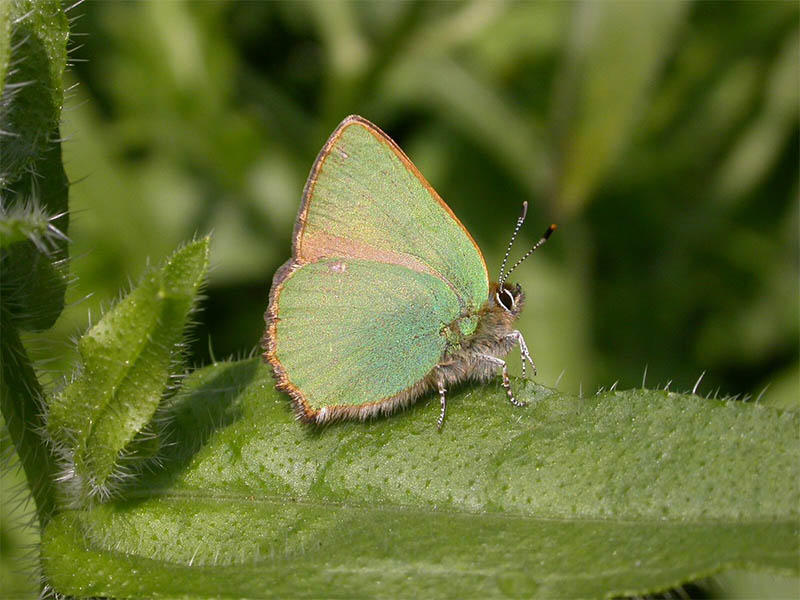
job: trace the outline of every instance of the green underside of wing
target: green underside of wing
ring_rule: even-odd
[[[359,405],[393,396],[421,380],[440,361],[446,342],[440,330],[458,316],[460,309],[457,297],[445,283],[436,277],[400,266],[356,259],[327,259],[300,267],[285,283],[278,297],[277,356],[293,385],[301,391],[312,408],[317,409],[331,405]]]
[[[407,254],[415,257],[451,283],[466,308],[474,311],[484,304],[488,295],[488,279],[480,253],[462,227],[444,208],[387,143],[380,140],[361,124],[355,123],[345,128],[321,166],[313,192],[304,235],[313,237],[317,233],[330,234],[365,244],[373,248]]]

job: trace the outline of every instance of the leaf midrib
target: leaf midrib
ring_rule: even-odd
[[[284,506],[288,504],[304,506],[334,507],[362,511],[366,509],[376,512],[397,513],[423,513],[433,515],[466,516],[487,516],[512,520],[517,519],[561,523],[610,523],[624,525],[690,525],[704,526],[736,524],[741,526],[786,523],[795,523],[800,527],[800,513],[792,513],[771,518],[704,518],[650,517],[644,514],[640,517],[628,517],[573,515],[568,516],[549,513],[527,513],[512,511],[477,511],[452,507],[438,508],[410,504],[386,503],[352,502],[332,500],[312,500],[300,497],[271,495],[255,495],[251,493],[221,493],[201,494],[194,490],[180,491],[167,491],[149,490],[145,493],[130,492],[123,500],[148,500],[177,501],[196,499],[203,501],[219,500],[220,505],[226,501],[252,505],[257,504]],[[72,509],[71,512],[80,513],[82,509]]]

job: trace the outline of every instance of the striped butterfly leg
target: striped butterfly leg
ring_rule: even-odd
[[[504,337],[514,340],[517,344],[519,346],[522,358],[522,377],[526,379],[526,360],[530,363],[533,372],[533,376],[536,376],[537,372],[537,368],[532,359],[529,352],[523,336],[519,330],[514,330]]]
[[[486,354],[480,354],[479,357],[494,365],[502,368],[502,384],[507,394],[509,401],[515,406],[522,407],[527,406],[527,402],[519,401],[515,398],[511,389],[510,381],[508,375],[507,363],[502,359]]]
[[[441,431],[445,417],[446,409],[446,389],[444,386],[444,382],[440,375],[437,379],[437,385],[440,399],[441,407],[440,415],[437,421],[437,429]]]

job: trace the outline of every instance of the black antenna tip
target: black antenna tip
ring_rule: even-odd
[[[551,224],[546,231],[543,236],[544,239],[548,239],[550,236],[558,227],[556,224]]]

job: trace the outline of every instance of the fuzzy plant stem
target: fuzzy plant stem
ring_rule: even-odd
[[[0,406],[7,430],[15,447],[35,502],[37,516],[42,527],[48,522],[55,509],[55,495],[54,484],[56,469],[54,459],[39,432],[44,431],[44,422],[39,406],[43,391],[15,326],[10,321],[4,311],[0,311],[0,324],[2,331],[2,340],[0,344]]]

